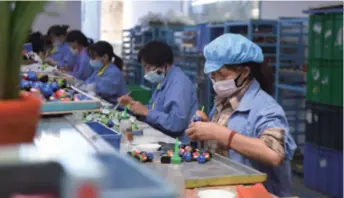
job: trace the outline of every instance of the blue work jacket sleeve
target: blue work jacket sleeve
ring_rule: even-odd
[[[284,141],[285,159],[290,160],[292,159],[297,146],[296,145],[294,141],[289,132],[289,128],[287,119],[283,110],[280,106],[276,105],[272,105],[272,106],[265,108],[264,108],[258,113],[256,123],[255,121],[256,137],[260,137],[263,132],[268,129],[275,128],[283,129],[284,131]]]
[[[150,109],[146,118],[146,123],[154,125],[159,127],[157,128],[161,128],[170,133],[178,133],[183,132],[188,126],[191,120],[188,115],[191,113],[195,113],[191,108],[196,103],[197,105],[197,98],[191,95],[195,94],[191,87],[182,86],[178,86],[179,90],[172,90],[168,91],[165,97],[164,105],[164,109],[169,109],[168,113],[152,109]],[[195,111],[196,111],[198,107],[196,104]],[[194,97],[196,101],[193,99]]]
[[[78,63],[76,71],[74,73],[74,77],[80,80],[85,80],[92,75],[93,71],[93,70],[90,65],[89,61],[90,61],[89,57],[85,54],[79,56],[80,59]]]
[[[64,64],[59,67],[65,69],[72,71],[73,70],[75,65],[76,65],[76,62],[77,56],[70,53],[70,54],[67,55],[64,60]]]

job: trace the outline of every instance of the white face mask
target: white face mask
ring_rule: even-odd
[[[235,82],[236,80],[240,75],[237,76],[237,77],[233,79],[220,81],[216,82],[213,80],[212,79],[213,84],[213,88],[217,96],[221,98],[228,97],[232,95],[234,93],[240,88],[238,87],[237,87]]]

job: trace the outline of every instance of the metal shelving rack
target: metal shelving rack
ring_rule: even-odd
[[[161,40],[167,43],[172,47],[176,54],[180,53],[179,52],[179,46],[175,44],[175,32],[183,30],[183,26],[176,26],[154,25],[149,26],[137,26],[129,30],[123,30],[123,39],[124,43],[122,49],[124,59],[127,71],[127,84],[138,84],[143,85],[148,88],[154,88],[152,84],[144,80],[143,75],[143,69],[138,62],[137,57],[139,50],[148,42],[154,40]]]
[[[307,42],[308,22],[308,18],[280,18],[278,23],[277,46],[278,44],[277,51],[275,73],[275,84],[274,97],[281,105],[285,111],[289,124],[289,131],[298,147],[298,149],[293,166],[293,171],[299,173],[303,172],[301,164],[303,156],[303,151],[305,140],[305,93],[306,75],[305,68],[307,57],[306,58],[307,50]]]

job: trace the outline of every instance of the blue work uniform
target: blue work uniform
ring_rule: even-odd
[[[290,162],[296,149],[296,145],[289,133],[288,123],[284,112],[280,105],[269,95],[261,89],[259,83],[254,79],[245,93],[236,109],[231,115],[228,122],[228,128],[248,137],[257,138],[261,135],[264,130],[271,128],[277,128],[284,129],[285,133],[284,145],[285,153],[284,161],[277,167],[267,166],[263,164],[246,158],[233,150],[229,150],[229,158],[235,161],[252,167],[267,174],[267,180],[264,184],[268,191],[280,197],[288,197],[292,196],[291,192],[292,188]],[[209,115],[210,119],[214,114],[216,111],[214,106]]]
[[[62,68],[64,67],[66,58],[68,58],[71,53],[70,50],[68,43],[64,42],[61,46],[57,47],[55,47],[52,49],[50,51],[47,57],[52,59],[57,62],[59,67]]]
[[[80,53],[76,55],[70,54],[67,59],[65,63],[66,67],[69,71],[73,71],[72,74],[76,79],[84,81],[89,77],[90,77],[93,72],[93,70],[90,65],[90,59],[86,51],[86,49],[83,49]]]
[[[96,91],[95,89],[96,94],[102,98],[103,99],[113,104],[117,104],[117,98],[121,96],[126,95],[128,92],[128,88],[127,88],[123,74],[117,66],[111,63],[111,64],[107,65],[100,69],[94,77],[93,82],[96,86]],[[93,73],[91,76],[92,77]]]
[[[149,102],[148,108],[149,108],[148,114],[145,119],[145,122],[155,128],[172,137],[179,137],[183,143],[188,143],[189,141],[188,137],[185,135],[184,131],[189,125],[191,120],[198,108],[198,104],[197,95],[195,87],[191,81],[184,73],[179,67],[171,66],[171,67],[164,80],[158,85],[151,98]]]

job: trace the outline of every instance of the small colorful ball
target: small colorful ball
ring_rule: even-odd
[[[191,162],[192,160],[192,156],[190,152],[185,152],[183,156],[183,160],[187,162]]]
[[[198,163],[205,163],[206,162],[206,158],[202,155],[199,155],[197,158]]]

